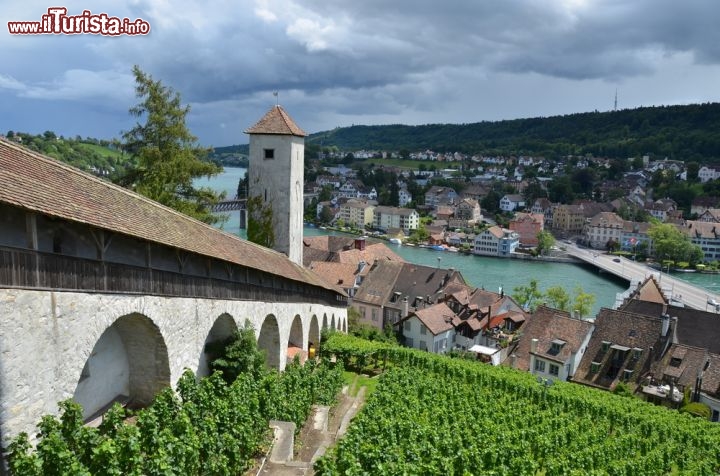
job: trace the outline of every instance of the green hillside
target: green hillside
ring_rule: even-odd
[[[624,158],[648,154],[680,160],[707,162],[720,157],[720,103],[676,106],[647,107],[610,112],[579,113],[570,115],[466,124],[433,124],[416,126],[398,125],[351,126],[313,134],[306,139],[308,144],[337,147],[342,150],[356,150],[361,149],[398,151],[403,150],[416,151],[428,149],[441,152],[456,152],[507,155],[515,154],[555,156],[591,154],[597,156]]]

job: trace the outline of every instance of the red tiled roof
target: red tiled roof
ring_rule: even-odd
[[[244,132],[248,134],[265,134],[292,135],[302,137],[308,136],[305,132],[297,126],[293,120],[285,110],[281,106],[277,105],[269,110],[257,123]]]
[[[337,291],[334,287],[328,286],[311,272],[291,262],[285,255],[226,233],[135,193],[95,177],[56,160],[31,151],[19,145],[0,138],[0,202],[49,216],[80,223],[117,233],[256,269],[293,280]]]

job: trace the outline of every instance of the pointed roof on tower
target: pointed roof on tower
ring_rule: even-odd
[[[301,129],[300,129],[289,115],[281,106],[277,105],[271,108],[256,124],[245,131],[248,134],[264,134],[293,135],[303,137],[308,135]]]

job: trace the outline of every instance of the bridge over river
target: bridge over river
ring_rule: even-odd
[[[614,274],[631,282],[642,281],[651,275],[655,276],[666,296],[676,304],[681,303],[685,306],[696,309],[720,312],[720,296],[705,289],[675,278],[669,274],[650,267],[645,264],[622,257],[604,254],[597,250],[581,248],[571,244],[564,244],[568,255],[590,264],[605,272]]]

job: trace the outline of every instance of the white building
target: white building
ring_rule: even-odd
[[[373,223],[375,228],[386,230],[393,228],[399,228],[407,232],[418,228],[419,224],[419,215],[415,209],[381,206],[377,206],[374,211],[374,218]]]
[[[459,319],[451,309],[444,303],[440,303],[413,312],[398,323],[407,347],[423,350],[435,353],[445,353],[453,347],[455,336],[455,324],[459,323]]]
[[[517,209],[521,209],[525,207],[525,200],[523,196],[518,194],[509,194],[502,197],[499,205],[500,209],[504,211],[509,212],[513,211]]]
[[[511,230],[505,229],[498,226],[492,226],[477,235],[474,242],[473,253],[478,255],[493,256],[507,256],[515,251],[519,244],[519,234]]]

